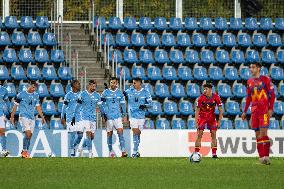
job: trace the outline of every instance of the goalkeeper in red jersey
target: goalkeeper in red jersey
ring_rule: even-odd
[[[212,142],[211,140],[212,156],[212,158],[217,158],[216,152],[217,150],[217,145],[216,132],[217,130],[220,126],[220,122],[223,116],[222,105],[221,99],[217,93],[212,93],[212,84],[208,83],[207,83],[203,85],[204,89],[204,90],[203,94],[199,97],[197,101],[197,105],[195,113],[195,120],[197,131],[197,138],[195,144],[195,153],[199,153],[199,151],[201,147],[201,141],[204,129],[206,128],[210,130]],[[215,108],[217,106],[218,106],[219,112],[219,117],[218,122],[216,121]]]
[[[260,75],[261,65],[260,63],[250,63],[250,69],[252,76],[247,82],[247,94],[245,107],[242,116],[243,121],[246,117],[246,112],[251,104],[251,128],[255,131],[257,143],[257,148],[259,156],[260,163],[268,165],[270,164],[269,154],[270,150],[270,141],[267,132],[269,125],[269,120],[273,113],[273,108],[275,97],[274,88],[270,78],[267,76]]]

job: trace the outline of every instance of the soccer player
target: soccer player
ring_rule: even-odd
[[[2,150],[1,154],[3,157],[7,157],[9,155],[9,151],[7,151],[6,144],[5,127],[5,123],[6,119],[5,114],[5,108],[7,108],[6,100],[7,101],[8,99],[8,95],[7,97],[8,92],[6,88],[1,85],[0,86],[0,141],[2,146]]]
[[[78,112],[75,112],[77,106],[80,93],[81,86],[79,81],[74,79],[71,83],[72,90],[67,93],[64,98],[64,103],[62,108],[61,119],[61,123],[66,126],[66,128],[68,132],[70,143],[69,142],[69,147],[71,150],[71,157],[75,156],[76,149],[74,147],[74,143],[81,139],[83,137],[79,134],[78,134],[76,139],[76,136],[77,130],[75,126],[75,116],[79,122],[80,117],[79,108],[78,110],[77,108]]]
[[[146,89],[142,88],[142,80],[139,78],[134,78],[133,81],[133,88],[132,86],[124,92],[126,98],[128,102],[128,112],[130,124],[131,129],[132,127],[133,135],[133,143],[134,145],[132,157],[136,158],[140,157],[140,154],[138,150],[140,142],[140,137],[142,129],[143,131],[143,127],[145,124],[145,111],[152,106],[152,99],[150,94]]]
[[[212,158],[218,158],[216,153],[217,149],[217,145],[216,132],[219,127],[220,129],[220,123],[223,116],[222,105],[221,99],[217,93],[212,93],[212,87],[213,87],[211,83],[207,83],[203,85],[204,91],[202,95],[198,98],[197,103],[195,114],[195,120],[197,131],[197,138],[195,144],[195,153],[199,153],[201,146],[201,141],[203,134],[203,132],[206,127],[210,130],[211,136],[211,140]],[[217,106],[218,106],[219,112],[219,117],[218,122],[216,121],[215,108]]]
[[[117,78],[111,78],[110,81],[110,85],[109,89],[105,89],[101,95],[101,96],[103,103],[104,118],[106,122],[107,140],[107,142],[109,150],[109,157],[115,157],[115,154],[112,148],[112,140],[113,130],[116,129],[117,131],[118,136],[120,144],[120,148],[122,153],[121,157],[126,157],[129,155],[126,153],[125,146],[125,142],[123,134],[123,125],[122,121],[125,122],[127,121],[126,108],[125,100],[123,94],[118,88],[118,83]]]
[[[37,83],[34,81],[30,81],[28,87],[26,91],[23,91],[18,94],[13,107],[10,118],[11,123],[14,124],[14,115],[17,109],[17,106],[19,106],[19,121],[22,127],[23,127],[23,131],[25,134],[23,141],[23,149],[21,153],[22,158],[29,158],[29,152],[28,152],[30,144],[30,140],[32,136],[33,130],[34,132],[35,122],[34,109],[36,108],[40,117],[42,118],[42,123],[44,124],[46,123],[45,118],[42,112],[42,109],[39,102],[39,96],[36,92],[37,87]]]
[[[270,150],[270,141],[267,132],[269,125],[269,120],[273,113],[273,109],[275,98],[274,88],[270,78],[268,76],[264,76],[260,75],[261,65],[260,63],[250,63],[250,69],[252,76],[247,82],[247,94],[245,107],[242,116],[242,120],[246,119],[246,114],[248,109],[251,103],[251,127],[255,132],[256,137],[257,147],[259,158],[260,163],[268,165],[270,164],[269,154]]]
[[[93,158],[92,149],[92,142],[96,128],[96,108],[97,104],[102,110],[102,103],[100,95],[96,92],[95,93],[96,87],[96,83],[94,80],[90,80],[88,84],[87,90],[83,91],[79,96],[78,102],[79,104],[76,109],[80,108],[80,119],[78,122],[76,119],[77,129],[77,135],[80,136],[74,145],[78,145],[80,142],[83,135],[83,132],[86,132],[86,141],[85,143],[89,151],[89,158]],[[82,149],[78,149],[80,150],[78,151],[82,153]]]

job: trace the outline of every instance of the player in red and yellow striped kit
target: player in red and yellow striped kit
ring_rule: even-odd
[[[267,132],[269,125],[269,120],[273,113],[273,107],[275,99],[275,95],[273,85],[269,77],[260,75],[261,63],[252,63],[250,66],[250,70],[252,74],[252,78],[247,81],[247,91],[246,104],[242,116],[243,121],[246,117],[246,113],[251,103],[251,128],[255,131],[257,143],[257,148],[259,155],[259,159],[262,164],[270,164],[269,156],[270,146],[270,141]]]

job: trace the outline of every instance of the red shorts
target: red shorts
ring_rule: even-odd
[[[269,126],[269,118],[267,114],[252,113],[251,116],[251,125],[252,129],[257,131],[258,130],[261,128],[268,128]]]
[[[212,130],[217,130],[217,124],[216,119],[207,120],[205,119],[198,119],[198,124],[197,122],[198,126],[198,130],[204,130],[206,128],[211,131]]]

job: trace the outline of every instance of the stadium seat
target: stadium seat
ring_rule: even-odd
[[[168,27],[167,22],[165,17],[156,17],[154,20],[154,25],[155,29],[160,30],[158,31],[162,31],[168,29]]]
[[[42,73],[43,79],[48,80],[57,80],[58,78],[57,74],[53,65],[49,65],[45,64],[42,70]]]
[[[275,18],[275,28],[278,30],[284,30],[284,18]]]
[[[156,120],[156,129],[171,129],[170,126],[170,124],[168,120],[164,118],[160,118]]]
[[[95,16],[93,20],[94,26],[94,28],[99,28],[97,29],[101,28],[103,30],[108,29],[108,25],[107,25],[105,17],[99,17]]]
[[[201,33],[193,33],[192,36],[192,42],[193,46],[199,47],[203,47],[206,46],[206,41],[205,36]]]
[[[147,78],[145,74],[145,71],[143,67],[141,66],[136,66],[136,65],[135,63],[132,67],[131,71],[132,77],[133,78],[141,78],[142,80],[146,80]]]
[[[165,111],[163,111],[165,115],[176,115],[178,114],[178,110],[177,105],[174,101],[168,100],[166,97],[163,103],[163,110]]]
[[[57,83],[53,81],[52,82],[50,85],[50,95],[53,97],[64,97],[65,95],[65,93],[63,87],[61,83]]]
[[[153,86],[149,83],[143,83],[143,88],[148,91],[151,95],[151,97],[155,97],[154,90],[153,91]]]
[[[65,92],[66,94],[71,91],[72,91],[71,83],[69,81],[68,83],[65,87]]]
[[[223,44],[224,46],[229,47],[235,47],[237,45],[236,40],[236,38],[234,34],[230,33],[224,32],[222,36]]]
[[[227,30],[228,29],[227,20],[226,18],[218,17],[219,18],[215,18],[215,29],[218,30]]]
[[[38,46],[42,45],[42,42],[40,34],[36,31],[31,31],[28,33],[27,40],[27,44],[30,46]]]
[[[123,27],[121,21],[119,17],[110,17],[109,22],[109,28],[112,30],[119,30],[123,29]]]
[[[15,16],[7,16],[5,17],[5,21],[4,23],[6,28],[9,29],[15,29],[19,28],[19,25],[17,21],[17,17]]]
[[[181,98],[178,105],[180,114],[183,115],[187,116],[188,115],[194,115],[194,113],[193,106],[191,102],[187,100],[185,100],[182,98]]]
[[[273,30],[274,29],[273,25],[272,20],[271,18],[261,18],[260,21],[260,29],[265,30]]]
[[[117,67],[116,71],[118,79],[121,75],[121,77],[126,79],[127,80],[131,80],[131,77],[129,68],[125,66],[121,67]]]
[[[49,62],[49,57],[48,53],[46,49],[36,49],[35,52],[35,61],[40,63],[44,63]]]
[[[54,116],[52,116],[50,122],[50,129],[53,130],[63,130],[64,128],[64,127],[61,123],[61,122],[60,118],[54,118]]]
[[[279,86],[279,93],[283,98],[284,96],[284,82],[282,81],[280,81]]]
[[[284,102],[283,102],[279,100],[275,100],[274,105],[274,113],[278,115],[284,115]]]
[[[186,125],[184,121],[185,120],[180,119],[182,118],[176,118],[175,115],[171,122],[172,129],[186,129]]]
[[[27,78],[30,80],[40,80],[42,79],[40,70],[37,65],[32,65],[30,64],[27,68]]]
[[[44,99],[42,103],[42,110],[44,114],[45,115],[49,116],[54,115],[56,114],[55,105],[53,100],[48,100]]]
[[[230,59],[228,51],[227,51],[223,49],[217,49],[216,52],[216,61],[223,64],[230,63]]]
[[[164,98],[169,97],[171,96],[169,92],[169,88],[167,84],[163,83],[162,83],[159,81],[157,81],[155,85],[155,94],[157,97]]]
[[[109,55],[109,59],[112,60],[114,60],[114,62],[121,63],[123,62],[122,55],[121,51],[117,49],[116,49],[112,51],[110,51]]]
[[[267,39],[268,37],[268,44],[273,47],[283,46],[282,45],[281,36],[279,34],[275,33],[269,33]]]
[[[260,33],[255,33],[254,35],[253,33],[252,39],[253,45],[255,45],[257,47],[263,47],[267,45],[266,36],[264,34]]]
[[[184,62],[183,54],[181,50],[175,49],[171,49],[170,52],[170,61],[176,64],[179,64]]]
[[[37,117],[36,116],[35,123],[35,128],[33,129],[38,130],[44,130],[48,129],[47,123],[42,123],[42,119]]]
[[[241,98],[242,98],[246,96],[246,86],[241,83],[237,83],[237,82],[236,80],[233,84],[232,89],[234,97]]]
[[[225,79],[230,80],[238,80],[240,79],[238,75],[238,71],[236,67],[232,66],[229,66],[227,63],[224,68],[224,74],[225,72],[224,76],[225,74]]]
[[[271,119],[270,117],[269,128],[270,129],[280,129],[279,121],[272,117]]]
[[[229,98],[227,97],[232,97],[232,94],[230,85],[229,85],[225,83],[223,83],[220,81],[217,86],[217,90],[220,97]]]
[[[200,61],[198,52],[195,50],[187,48],[185,52],[185,56],[186,62],[190,63],[191,64],[199,63]]]
[[[9,80],[12,78],[9,76],[9,72],[6,66],[4,65],[0,65],[0,80]]]
[[[61,63],[65,61],[64,52],[63,50],[51,50],[51,62],[56,63]]]
[[[226,111],[228,115],[235,115],[233,116],[238,115],[242,114],[241,113],[239,103],[235,101],[231,100],[229,99],[231,98],[228,98],[225,105]]]
[[[160,40],[160,38],[158,34],[156,33],[148,33],[146,37],[146,41],[147,45],[152,47],[156,47],[161,45]]]
[[[177,36],[177,46],[182,47],[187,47],[192,45],[190,39],[189,35],[186,33],[178,33]]]
[[[53,33],[51,33],[47,32],[43,34],[43,39],[42,37],[43,45],[50,46],[56,46],[57,44],[57,42],[55,34]]]
[[[162,40],[162,46],[167,47],[177,46],[176,45],[176,44],[174,36],[172,33],[163,33],[161,38]]]
[[[130,43],[128,34],[124,32],[120,32],[116,34],[116,43],[118,46],[125,47],[130,46]]]
[[[208,77],[206,68],[198,65],[196,64],[195,63],[193,70],[193,75],[195,79],[200,80],[206,80],[210,79]]]
[[[248,122],[249,121],[245,120],[243,121],[240,117],[236,117],[234,121],[235,129],[249,129]]]
[[[257,21],[257,19],[255,18],[245,18],[245,28],[248,30],[255,31],[253,30],[258,30],[259,28]]]
[[[25,73],[25,72],[22,66],[20,65],[12,65],[11,70],[11,77],[16,80],[23,80],[27,79]]]
[[[208,49],[202,48],[201,53],[200,51],[201,57],[201,62],[206,64],[210,64],[215,62],[215,59],[213,51],[212,51]]]
[[[220,67],[215,66],[214,67],[212,63],[209,67],[209,78],[212,80],[218,81],[219,80],[224,80],[223,71]]]
[[[149,113],[152,115],[161,115],[163,113],[161,103],[155,100],[153,101],[152,102],[151,108],[148,109]]]
[[[12,44],[8,33],[4,31],[1,31],[0,34],[0,46],[4,46],[2,47],[8,46]]]
[[[124,28],[127,30],[134,30],[138,28],[136,22],[136,18],[134,17],[125,17],[124,20]]]
[[[154,62],[153,55],[153,54],[150,50],[146,49],[141,49],[139,52],[139,58],[140,62],[145,63],[147,64],[152,63]]]
[[[5,25],[4,27],[3,22],[1,15],[0,18],[0,30],[5,29]]]
[[[168,55],[167,51],[163,49],[156,49],[154,53],[155,61],[160,64],[164,64],[169,62],[170,61]]]
[[[215,47],[223,46],[222,45],[221,38],[217,33],[213,33],[209,32],[207,36],[208,44],[208,46]]]
[[[248,48],[246,51],[246,62],[250,63],[253,62],[258,62],[260,61],[260,57],[259,54],[257,50]]]
[[[191,68],[187,67],[189,66],[183,66],[181,63],[178,68],[178,76],[180,80],[186,80],[184,81],[193,80],[192,72]]]
[[[201,19],[200,17],[200,23],[199,28],[200,26],[201,30],[213,30],[214,29],[211,18],[206,18],[202,17]]]
[[[15,49],[10,48],[6,48],[3,53],[3,61],[9,63],[19,62],[18,61],[18,60]]]
[[[220,129],[233,129],[232,121],[227,118],[223,118],[221,121],[220,125]]]
[[[50,27],[49,20],[48,22],[48,17],[46,16],[37,16],[36,19],[36,27],[40,29],[46,29]]]
[[[21,81],[20,82],[18,88],[18,93],[23,92],[21,91],[26,91],[29,85],[27,82]]]
[[[49,97],[49,93],[47,87],[45,83],[38,83],[37,93],[38,93],[40,98],[45,97]]]
[[[201,95],[200,90],[199,84],[198,86],[196,83],[192,83],[189,81],[188,80],[186,87],[187,96],[191,98],[196,98],[200,96]]]
[[[193,17],[186,17],[184,21],[185,23],[185,29],[188,30],[197,30],[198,28],[197,19]]]
[[[241,65],[239,69],[239,71],[241,79],[246,80],[247,80],[251,77],[251,73],[248,66]]]
[[[133,49],[129,49],[127,48],[125,49],[123,55],[124,53],[124,61],[127,63],[132,63],[132,64],[136,62],[138,62],[136,51]]]
[[[161,70],[158,68],[160,67],[154,66],[151,64],[149,64],[147,70],[147,75],[150,80],[161,80],[163,79],[161,74]]]
[[[140,17],[139,22],[139,28],[142,30],[148,30],[153,29],[153,26],[151,22],[151,18],[147,17]]]
[[[20,62],[27,63],[34,62],[33,56],[31,50],[27,48],[25,49],[21,49],[19,52],[19,53],[18,57]]]
[[[283,130],[284,128],[284,116],[282,116],[281,120],[280,120],[282,128]]]
[[[108,46],[106,45],[112,46],[116,46],[116,45],[113,35],[110,33],[105,33],[107,34],[102,34],[102,39],[101,40],[102,46]]]
[[[282,64],[284,64],[284,50],[279,48],[278,47],[276,54],[277,52],[277,61]]]
[[[29,30],[27,29],[33,29],[34,27],[34,25],[33,20],[31,16],[22,16],[20,20],[20,24],[21,28]]]
[[[143,128],[144,129],[155,129],[154,125],[154,121],[149,118],[146,118],[145,121]]]
[[[235,18],[231,17],[230,20],[230,29],[233,30],[238,30],[236,31],[241,30],[243,29],[242,21],[241,18]]]
[[[264,75],[268,76],[269,75],[268,70],[267,68],[262,66],[260,71],[260,75]]]
[[[176,31],[184,29],[183,28],[182,22],[181,18],[179,18],[171,17],[170,20],[169,28],[172,30]]]
[[[171,85],[171,95],[175,98],[187,97],[186,96],[185,91],[183,85],[180,83],[176,83],[174,80]]]
[[[72,80],[72,69],[69,67],[63,67],[65,66],[58,68],[58,76],[60,79],[61,80]]]
[[[145,42],[144,35],[140,33],[135,33],[137,32],[133,33],[132,32],[131,39],[131,44],[136,47],[141,47],[145,45]]]
[[[271,64],[276,63],[276,58],[275,60],[274,52],[268,49],[263,49],[261,55],[262,55],[261,58],[263,63],[266,63]]]
[[[190,118],[187,119],[187,127],[188,129],[192,129],[196,130],[195,121],[195,119],[190,117]]]
[[[251,40],[251,38],[249,34],[241,32],[239,32],[238,36],[237,34],[238,41],[238,45],[242,47],[248,47],[252,45]]]
[[[284,75],[283,68],[279,67],[280,66],[271,65],[270,70],[270,74],[272,79],[274,80],[278,80],[280,81],[284,79]]]

